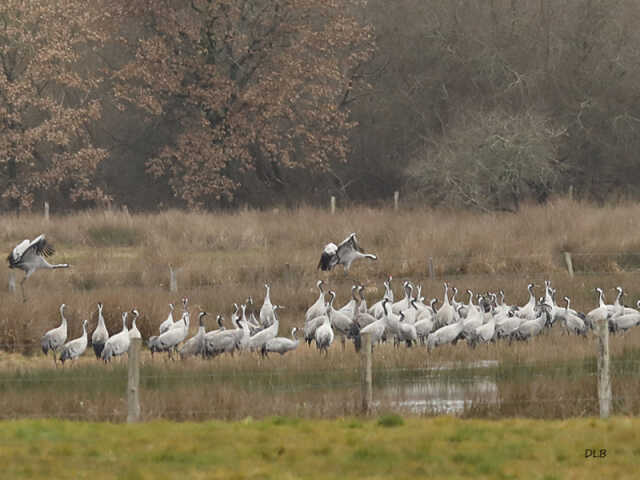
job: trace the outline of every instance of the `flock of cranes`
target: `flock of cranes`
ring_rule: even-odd
[[[472,347],[501,339],[526,341],[559,323],[565,333],[585,336],[595,325],[606,321],[611,332],[624,332],[640,324],[640,300],[636,309],[622,304],[623,288],[617,287],[617,296],[614,304],[605,304],[603,289],[598,289],[598,306],[585,315],[572,309],[570,298],[564,296],[565,307],[556,304],[556,290],[546,280],[543,297],[536,298],[533,284],[528,284],[529,300],[524,306],[507,305],[504,292],[477,294],[467,289],[468,301],[462,304],[456,300],[458,290],[445,283],[442,303],[437,309],[438,298],[433,298],[426,304],[420,286],[415,287],[409,280],[402,283],[403,297],[395,302],[391,276],[384,283],[385,294],[369,307],[361,284],[352,286],[350,300],[339,309],[334,308],[335,291],[325,292],[323,279],[316,283],[319,293],[315,302],[307,309],[302,329],[304,341],[310,346],[313,342],[324,355],[337,337],[343,345],[350,340],[359,351],[363,335],[368,335],[372,345],[387,341],[410,346],[420,343],[431,349],[463,340]],[[167,352],[170,357],[178,353],[181,357],[200,356],[211,358],[225,353],[232,354],[238,351],[260,352],[264,356],[273,353],[285,354],[298,348],[297,327],[292,329],[290,337],[279,337],[278,310],[285,308],[271,303],[270,285],[266,284],[266,295],[257,317],[253,311],[252,297],[239,307],[236,303],[231,318],[231,328],[225,328],[221,314],[216,317],[217,329],[206,331],[205,312],[198,312],[198,332],[189,339],[190,317],[187,298],[183,298],[182,314],[176,322],[172,303],[167,319],[160,324],[158,334],[146,341],[151,353]],[[106,362],[129,351],[131,338],[143,338],[135,323],[140,314],[134,307],[131,328],[126,325],[129,312],[122,312],[122,330],[110,336],[104,321],[102,304],[98,302],[98,324],[90,339],[96,357]],[[45,258],[55,253],[53,247],[42,234],[33,240],[26,239],[16,246],[8,257],[9,267],[22,269],[25,273],[21,284],[24,301],[24,282],[38,269],[69,268],[69,264],[50,264]],[[63,303],[60,307],[61,325],[45,333],[41,340],[43,353],[54,352],[54,362],[72,360],[83,354],[88,345],[87,320],[82,321],[82,336],[67,342],[67,322]],[[358,243],[356,233],[352,233],[339,244],[329,243],[324,248],[317,268],[327,271],[341,264],[347,273],[353,262],[360,259],[377,260],[376,255],[363,252]]]
[[[439,299],[433,298],[425,305],[420,286],[416,287],[408,280],[403,283],[403,298],[395,301],[391,276],[384,283],[385,292],[382,298],[368,307],[363,285],[352,286],[350,300],[338,310],[333,306],[337,295],[333,290],[325,291],[323,279],[317,282],[318,298],[306,311],[300,326],[292,329],[290,337],[280,337],[278,311],[284,307],[271,303],[271,286],[265,283],[266,294],[260,310],[254,312],[252,296],[241,306],[235,304],[230,319],[230,328],[225,327],[223,315],[216,315],[217,329],[207,331],[205,323],[206,311],[198,312],[198,331],[189,338],[190,316],[187,297],[182,299],[182,312],[178,320],[174,319],[175,307],[170,303],[168,317],[159,324],[158,334],[146,340],[152,355],[165,351],[170,359],[177,355],[183,358],[198,356],[212,358],[226,353],[257,352],[264,356],[274,353],[283,355],[298,348],[300,341],[296,334],[301,330],[304,341],[310,346],[314,343],[321,354],[325,354],[337,338],[344,346],[350,340],[359,351],[363,335],[369,335],[372,346],[386,341],[410,347],[421,343],[430,350],[438,346],[463,341],[471,347],[503,339],[510,342],[528,340],[557,325],[567,334],[584,336],[599,323],[606,321],[611,332],[624,332],[640,324],[640,311],[622,304],[623,289],[619,286],[614,304],[605,304],[603,289],[597,288],[598,306],[586,314],[574,310],[568,297],[564,296],[564,307],[556,304],[556,290],[546,280],[543,297],[535,298],[535,284],[528,284],[529,301],[521,306],[506,304],[504,292],[477,294],[467,289],[468,300],[463,303],[456,300],[458,290],[445,282],[442,304],[436,309]],[[90,339],[96,357],[106,362],[128,351],[131,339],[142,337],[136,325],[140,313],[134,307],[131,328],[126,325],[129,312],[122,312],[122,330],[110,336],[105,325],[102,303],[98,303],[98,323]],[[54,362],[72,360],[82,355],[88,346],[87,319],[82,322],[82,336],[67,342],[67,322],[64,303],[60,307],[61,325],[45,333],[41,340],[43,353],[54,352]]]

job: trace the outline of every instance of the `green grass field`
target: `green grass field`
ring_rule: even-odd
[[[586,418],[563,421],[546,421],[515,419],[496,421],[455,419],[450,417],[430,419],[406,418],[390,415],[375,419],[301,420],[283,417],[275,417],[259,421],[180,423],[162,421],[134,425],[43,420],[4,421],[0,426],[0,461],[2,478],[93,479],[220,479],[373,478],[416,479],[420,478],[607,479],[637,478],[640,465],[640,419],[619,417],[604,421]],[[606,457],[585,458],[585,449],[606,450]]]

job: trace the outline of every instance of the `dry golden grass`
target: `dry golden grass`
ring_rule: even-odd
[[[57,217],[46,223],[41,216],[3,217],[0,249],[8,253],[18,241],[45,232],[57,249],[53,261],[72,263],[72,269],[36,273],[26,284],[28,303],[5,289],[0,293],[0,372],[9,376],[33,374],[36,382],[53,369],[53,362],[39,352],[39,336],[59,323],[58,305],[66,302],[70,339],[80,335],[80,320],[89,318],[91,332],[96,325],[96,302],[103,301],[109,331],[120,330],[120,312],[136,306],[142,313],[138,325],[145,338],[155,333],[168,312],[168,304],[188,295],[192,306],[210,312],[207,325],[211,329],[217,312],[230,313],[233,302],[242,303],[251,294],[260,308],[266,280],[272,284],[272,302],[286,306],[281,315],[281,336],[303,323],[305,309],[316,299],[315,281],[321,277],[338,293],[337,306],[346,303],[353,281],[364,283],[370,304],[382,296],[382,280],[390,273],[396,278],[395,291],[400,296],[400,281],[407,278],[423,285],[424,296],[442,298],[442,281],[477,291],[505,290],[508,303],[523,304],[527,301],[526,284],[551,279],[560,296],[570,295],[577,310],[588,311],[595,305],[594,286],[605,287],[609,300],[613,300],[613,286],[625,286],[627,304],[634,303],[640,292],[636,271],[640,263],[640,247],[635,225],[640,205],[597,206],[559,199],[544,206],[527,206],[518,214],[478,214],[425,209],[388,210],[357,208],[331,214],[317,209],[236,212],[213,214],[176,211],[131,216],[113,212],[87,212]],[[238,418],[244,415],[302,414],[306,416],[336,416],[357,413],[357,369],[360,361],[350,347],[343,351],[336,343],[326,359],[304,346],[284,357],[274,356],[262,361],[252,354],[172,363],[159,358],[152,364],[147,351],[143,355],[143,366],[151,378],[161,369],[178,376],[194,375],[193,385],[160,386],[142,391],[145,417],[208,418],[213,410],[220,418]],[[429,355],[424,348],[375,348],[374,369],[421,369],[454,362],[462,364],[479,360],[496,360],[502,365],[535,363],[539,367],[594,358],[595,338],[566,337],[555,328],[550,334],[526,343],[499,343],[472,350],[463,345],[440,347]],[[74,415],[82,402],[84,419],[123,418],[124,366],[99,366],[89,353],[61,376],[68,383],[79,374],[94,383],[105,373],[117,387],[107,390],[95,387],[88,393],[72,382],[66,395],[58,399],[42,390],[4,388],[2,406],[18,415]],[[595,390],[594,379],[519,382],[511,383],[498,372],[501,407],[482,411],[481,400],[471,414],[538,415],[534,407],[508,408],[523,396],[551,400],[556,393],[593,397]],[[338,241],[356,230],[365,249],[379,254],[379,262],[357,262],[348,276],[339,268],[329,274],[316,270],[319,253],[327,241]],[[611,353],[618,357],[640,346],[638,331],[611,338]],[[569,409],[556,408],[550,416],[576,415],[595,412],[592,400]],[[568,277],[562,251],[573,251],[577,277]],[[178,269],[179,292],[168,292],[169,264]],[[630,398],[640,389],[636,381],[620,381],[617,388]],[[203,377],[224,375],[241,380],[229,383],[199,382]],[[617,403],[620,412],[637,412],[640,405]],[[434,258],[436,279],[428,279],[427,258]],[[265,380],[253,386],[240,379],[254,374]],[[184,395],[164,395],[164,388],[173,388]],[[290,377],[293,391],[281,388]]]
[[[261,212],[255,211],[214,214],[171,211],[158,214],[127,215],[109,212],[86,212],[53,218],[48,224],[40,215],[3,216],[0,249],[8,253],[18,241],[45,232],[58,250],[53,260],[73,264],[72,269],[37,273],[25,284],[30,301],[24,305],[18,295],[0,292],[0,343],[7,348],[36,344],[41,334],[59,323],[58,305],[67,303],[71,337],[79,334],[81,319],[89,317],[91,328],[96,323],[95,303],[103,301],[109,329],[119,329],[120,311],[136,306],[143,314],[139,324],[144,335],[151,335],[167,314],[169,301],[178,303],[182,295],[190,296],[192,305],[211,311],[208,324],[211,329],[217,311],[229,313],[233,302],[241,303],[251,294],[260,307],[266,281],[273,283],[272,300],[287,307],[281,314],[284,332],[302,321],[304,309],[316,299],[315,280],[323,277],[338,294],[336,304],[347,303],[350,285],[356,280],[364,284],[370,303],[378,299],[382,292],[382,279],[389,273],[399,279],[395,286],[398,296],[400,279],[409,278],[424,285],[425,297],[442,296],[442,281],[447,280],[463,289],[482,291],[504,289],[510,303],[525,303],[527,282],[551,279],[561,295],[570,295],[576,308],[587,311],[596,303],[592,288],[598,285],[610,289],[620,284],[628,290],[627,303],[637,298],[640,288],[634,272],[640,264],[640,241],[635,227],[640,205],[598,206],[559,199],[544,206],[527,206],[518,214],[483,214],[412,208],[399,211],[356,208],[332,214],[312,208]],[[340,240],[355,230],[366,250],[378,253],[380,261],[355,264],[348,278],[339,268],[327,275],[314,268],[325,242]],[[573,252],[576,271],[598,271],[600,275],[579,275],[572,281],[566,273],[562,252],[568,249]],[[179,293],[168,293],[169,264],[178,269]],[[434,257],[436,280],[427,279],[427,257]],[[595,252],[608,255],[582,255]]]

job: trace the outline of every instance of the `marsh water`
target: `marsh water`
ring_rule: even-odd
[[[596,361],[591,358],[558,364],[546,363],[502,363],[491,359],[464,363],[440,363],[421,368],[373,368],[373,411],[423,415],[449,414],[481,417],[520,416],[552,418],[597,414]],[[164,418],[182,420],[258,418],[275,415],[310,417],[333,417],[359,414],[362,405],[359,368],[328,368],[316,371],[305,368],[217,369],[212,366],[181,365],[177,361],[175,366],[164,364],[143,364],[140,373],[140,397],[143,419]],[[120,421],[126,420],[126,397],[127,373],[126,364],[107,366],[87,362],[71,368],[32,369],[0,373],[0,408],[6,418],[49,417]],[[640,409],[639,353],[633,351],[612,359],[614,412],[636,414]]]

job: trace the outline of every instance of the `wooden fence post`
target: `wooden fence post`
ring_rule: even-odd
[[[16,288],[15,271],[13,270],[9,270],[8,277],[8,291],[15,294]]]
[[[574,277],[574,273],[571,254],[572,253],[564,251],[564,257],[567,267],[569,275],[572,279]]]
[[[399,191],[394,191],[394,210],[396,210],[397,211],[399,207]]]
[[[428,262],[428,269],[429,277],[432,281],[434,278],[434,272],[433,261],[433,257],[429,257]]]
[[[177,292],[178,290],[177,275],[177,268],[175,271],[171,265],[169,265],[170,277],[169,291],[172,292]]]
[[[364,334],[361,338],[362,342],[361,355],[361,364],[360,368],[361,376],[361,408],[363,414],[370,414],[372,403],[372,347],[370,334]]]
[[[139,390],[139,360],[141,343],[141,339],[134,338],[130,340],[130,345],[128,353],[128,373],[127,396],[128,413],[127,418],[127,423],[134,423],[139,421],[140,417]]]
[[[336,206],[336,197],[332,195],[330,198],[330,208],[331,214],[335,214]]]
[[[611,402],[612,394],[609,367],[609,337],[608,318],[599,319],[597,326],[598,332],[598,356],[597,363],[598,385],[598,394],[599,400],[600,418],[607,419],[610,414]]]
[[[50,219],[50,208],[49,203],[50,202],[46,201],[44,203],[44,217],[45,221],[49,221]]]

